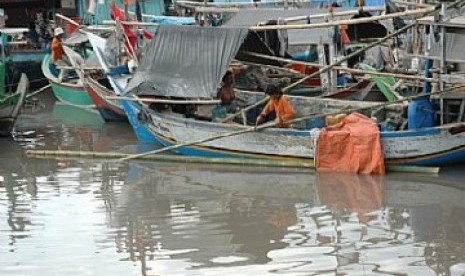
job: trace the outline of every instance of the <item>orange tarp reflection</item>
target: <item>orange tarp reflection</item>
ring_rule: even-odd
[[[374,121],[359,113],[351,113],[345,117],[338,123],[332,126],[328,126],[322,130],[317,141],[316,160],[316,169],[320,172],[349,172],[365,174],[385,174],[384,157],[381,144],[378,126]]]
[[[371,218],[365,214],[381,209],[383,203],[385,186],[384,177],[375,175],[360,175],[344,173],[317,173],[316,180],[320,201],[330,209],[334,211],[344,211],[357,212],[360,223],[367,223]]]

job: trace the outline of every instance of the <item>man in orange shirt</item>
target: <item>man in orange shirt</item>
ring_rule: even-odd
[[[53,74],[58,78],[60,82],[67,74],[66,70],[64,69],[61,70],[56,67],[59,66],[65,66],[69,65],[69,63],[63,49],[62,42],[62,37],[64,33],[63,29],[61,27],[57,27],[54,31],[54,39],[52,40],[51,47],[51,58],[52,64],[51,62],[50,68]]]
[[[257,117],[256,124],[262,123],[266,116],[270,113],[274,111],[276,116],[275,123],[277,127],[284,128],[288,128],[290,125],[287,121],[294,119],[295,114],[294,110],[292,106],[287,99],[283,94],[282,90],[277,87],[273,85],[269,85],[266,90],[266,94],[270,95],[270,99],[259,116]]]
[[[64,32],[62,28],[58,27],[54,30],[54,37],[52,41],[51,48],[51,55],[52,61],[54,64],[58,61],[63,59],[63,55],[64,53],[62,43],[62,37]]]

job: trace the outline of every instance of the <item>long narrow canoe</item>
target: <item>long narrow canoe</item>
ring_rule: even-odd
[[[26,93],[28,89],[29,83],[27,76],[23,73],[21,76],[16,92],[12,94],[0,94],[0,136],[10,136],[15,123],[17,117],[23,105],[25,98]]]

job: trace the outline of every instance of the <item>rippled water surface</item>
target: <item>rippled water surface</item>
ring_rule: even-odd
[[[147,145],[139,145],[129,125],[122,123],[104,123],[96,113],[60,104],[54,104],[50,97],[42,97],[40,103],[26,109],[17,123],[15,139],[0,139],[0,275],[302,275],[465,275],[465,164],[445,169],[439,175],[395,174],[379,177],[336,174],[319,174],[306,170],[152,162],[134,162],[120,163],[109,160],[83,159],[50,159],[26,157],[26,149],[47,149],[133,152],[147,149]]]

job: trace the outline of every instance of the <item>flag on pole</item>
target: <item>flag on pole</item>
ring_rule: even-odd
[[[89,0],[87,11],[90,14],[95,15],[95,13],[96,5],[95,0]]]
[[[114,2],[110,3],[111,14],[111,18],[114,20],[125,21],[126,17],[124,13],[117,7],[116,6]],[[137,42],[137,37],[135,34],[128,25],[122,24],[123,26],[124,32],[128,38],[130,44],[133,49],[135,49]]]

